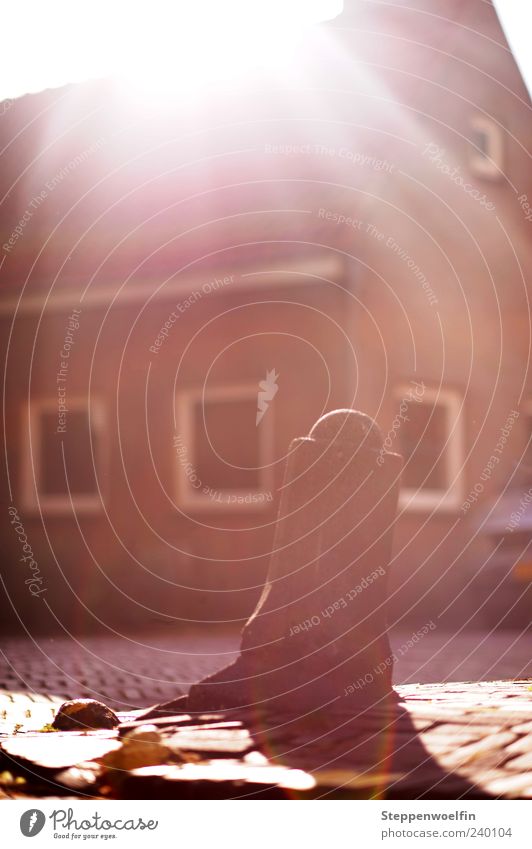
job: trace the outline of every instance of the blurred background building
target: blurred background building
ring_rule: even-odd
[[[308,33],[297,48],[293,71],[272,80],[265,75],[161,105],[153,89],[133,98],[115,80],[93,80],[6,101],[0,117],[1,316],[4,363],[4,628],[76,629],[209,622],[243,623],[256,602],[268,564],[285,455],[291,439],[305,434],[324,411],[353,406],[376,418],[391,449],[404,453],[406,466],[396,527],[390,606],[391,621],[436,617],[465,622],[491,596],[489,617],[526,621],[530,608],[527,521],[532,403],[529,367],[532,173],[530,167],[531,112],[528,94],[491,3],[447,1],[384,4],[351,1],[340,16]],[[8,505],[15,504],[47,591],[35,598],[28,591],[19,541],[11,526]],[[512,545],[501,561],[501,535]],[[526,498],[516,526],[507,526]]]

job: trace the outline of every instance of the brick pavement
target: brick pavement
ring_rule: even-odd
[[[94,636],[83,639],[65,637],[3,640],[0,658],[0,689],[54,694],[65,698],[84,697],[98,698],[118,709],[135,709],[172,698],[187,691],[190,685],[228,663],[235,657],[239,643],[238,634],[222,630],[205,629],[174,634],[166,632],[143,633],[139,635]],[[483,631],[467,631],[455,633],[437,629],[408,649],[416,628],[406,629],[392,633],[392,645],[397,657],[394,679],[396,684],[532,677],[532,632],[502,631],[491,634]]]
[[[116,732],[93,732],[74,745],[72,736],[40,731],[50,722],[62,697],[93,696],[124,710],[122,722],[138,718],[138,708],[185,693],[190,684],[233,659],[239,642],[237,633],[217,631],[108,636],[3,641],[0,704],[0,797],[47,795],[114,795],[132,797],[231,798],[236,795],[369,798],[532,798],[532,657],[530,632],[462,632],[434,631],[412,644],[413,629],[394,632],[391,642],[397,657],[395,678],[402,701],[397,712],[376,712],[345,722],[325,716],[302,724],[280,717],[250,715],[162,719],[158,722],[166,744],[172,739],[178,747],[167,763],[128,771],[118,782],[93,758],[118,745]],[[190,751],[192,760],[182,763],[182,749]],[[460,678],[476,678],[476,683],[455,683]],[[75,757],[86,762],[83,767],[76,766]],[[504,677],[530,680],[490,680]]]

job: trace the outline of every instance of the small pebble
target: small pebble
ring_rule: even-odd
[[[103,703],[90,699],[78,699],[64,702],[60,707],[53,721],[52,725],[55,729],[64,731],[75,730],[100,729],[111,729],[119,726],[119,720],[115,713]]]

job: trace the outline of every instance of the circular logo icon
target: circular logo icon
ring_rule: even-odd
[[[44,826],[46,819],[45,815],[40,809],[30,809],[23,813],[20,819],[20,829],[23,835],[28,837],[32,837],[38,834]]]

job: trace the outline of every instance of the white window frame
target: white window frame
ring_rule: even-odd
[[[259,463],[260,487],[253,490],[224,489],[215,491],[222,497],[218,500],[203,492],[204,484],[196,488],[191,483],[190,476],[176,454],[176,449],[174,445],[175,490],[178,505],[186,509],[203,512],[251,512],[269,510],[273,501],[274,472],[273,434],[274,405],[271,404],[258,426],[259,442]],[[176,408],[177,428],[186,449],[186,460],[194,468],[195,446],[194,421],[194,406],[205,401],[235,401],[243,399],[252,399],[257,402],[258,384],[243,383],[218,386],[204,391],[203,387],[183,389],[176,394]],[[251,496],[251,500],[245,502],[241,499],[247,496]],[[229,501],[228,495],[237,499]],[[265,498],[267,494],[271,495],[270,499]]]
[[[91,430],[97,434],[99,451],[97,474],[98,492],[86,495],[78,494],[50,495],[40,492],[41,455],[40,457],[40,417],[43,412],[54,412],[58,414],[58,397],[48,397],[34,400],[25,406],[22,431],[25,435],[21,487],[23,508],[33,513],[41,511],[49,514],[66,515],[73,511],[93,513],[103,510],[104,493],[102,486],[101,474],[107,463],[107,448],[105,438],[105,415],[104,406],[101,400],[78,397],[68,397],[67,403],[68,411],[85,410],[89,413]],[[66,426],[68,429],[68,412],[66,412]]]
[[[402,487],[399,496],[399,506],[407,510],[418,511],[440,510],[455,511],[459,509],[464,499],[464,456],[463,398],[459,392],[450,389],[432,388],[425,385],[422,397],[412,403],[445,406],[447,414],[447,434],[443,449],[447,485],[445,489],[426,489]],[[412,384],[400,384],[393,395],[397,403],[409,397],[412,390]]]
[[[481,115],[473,115],[470,120],[471,128],[484,134],[487,139],[487,154],[483,155],[471,144],[469,162],[471,171],[479,177],[492,179],[500,179],[502,175],[504,162],[504,148],[503,135],[500,127],[494,122],[485,116]]]

